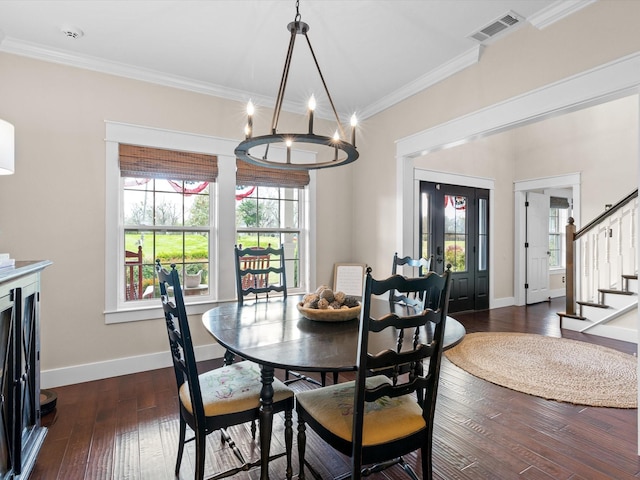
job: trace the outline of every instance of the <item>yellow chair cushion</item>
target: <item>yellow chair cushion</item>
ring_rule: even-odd
[[[259,366],[249,361],[244,361],[215,369],[199,375],[199,379],[204,407],[205,415],[209,417],[250,410],[260,407],[260,393],[261,389],[260,370]],[[273,382],[274,396],[273,401],[277,402],[293,396],[293,391],[275,377]],[[184,383],[179,391],[180,400],[189,413],[193,414],[188,383]]]
[[[395,398],[383,397],[374,402],[365,402],[365,409],[363,433],[363,446],[376,445],[404,437],[425,428],[426,424],[422,416],[422,410],[413,396],[407,395]],[[355,382],[346,382],[313,390],[298,393],[295,400],[317,421],[334,434],[348,441],[352,441],[353,413]],[[370,387],[391,382],[385,375],[367,378],[367,386]]]

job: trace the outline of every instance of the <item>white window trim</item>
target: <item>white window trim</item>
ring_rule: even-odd
[[[210,295],[187,306],[188,314],[199,314],[214,306],[219,302],[236,300],[235,283],[220,279],[236,278],[232,250],[235,239],[235,217],[226,212],[235,212],[235,159],[234,150],[239,140],[228,139],[109,121],[105,121],[106,127],[105,145],[106,149],[105,176],[106,180],[105,205],[105,324],[162,318],[163,313],[158,301],[133,306],[120,304],[116,287],[118,276],[123,274],[119,253],[124,248],[120,224],[121,199],[120,190],[119,151],[118,144],[123,143],[160,148],[190,151],[218,156],[218,179],[216,183],[210,242]],[[306,274],[303,278],[307,286],[315,271],[315,263],[312,259],[315,251],[315,213],[312,200],[315,196],[315,173],[311,171],[310,182],[305,200],[309,214],[307,222],[305,251],[306,257]],[[315,161],[315,154],[308,152],[299,152],[309,156],[310,161]]]

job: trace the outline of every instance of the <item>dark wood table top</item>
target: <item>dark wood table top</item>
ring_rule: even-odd
[[[272,367],[305,371],[348,371],[356,369],[358,337],[358,319],[341,322],[320,322],[304,318],[297,309],[297,303],[301,300],[301,296],[289,296],[286,300],[280,297],[257,301],[245,301],[243,306],[235,302],[224,303],[202,314],[204,326],[220,344],[237,355],[260,364]],[[451,348],[462,340],[466,332],[461,323],[447,316],[444,349]],[[388,331],[370,338],[370,351],[378,351],[388,348],[394,349],[397,340],[394,332]],[[372,316],[377,316],[390,312],[390,303],[385,299],[375,300],[372,304]]]

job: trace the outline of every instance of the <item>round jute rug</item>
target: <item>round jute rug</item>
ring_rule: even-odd
[[[467,334],[459,345],[445,352],[446,357],[454,364],[477,377],[514,390],[548,399],[583,405],[622,408],[637,408],[637,375],[638,363],[636,357],[609,348],[569,339],[549,337],[534,334],[482,332]]]

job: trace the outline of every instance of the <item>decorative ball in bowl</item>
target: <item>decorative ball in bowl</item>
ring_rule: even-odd
[[[303,297],[303,301],[297,304],[297,308],[304,317],[314,321],[333,322],[348,321],[359,317],[361,308],[359,300],[357,297],[345,295],[343,292],[334,292],[326,286],[321,286],[313,293],[308,293]]]

